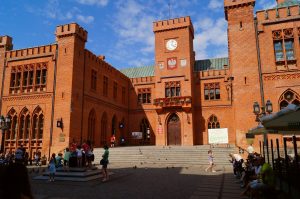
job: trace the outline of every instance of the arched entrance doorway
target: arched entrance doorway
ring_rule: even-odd
[[[181,145],[181,123],[179,117],[178,118],[177,114],[173,113],[174,114],[171,114],[168,120],[167,125],[167,144],[170,145]]]

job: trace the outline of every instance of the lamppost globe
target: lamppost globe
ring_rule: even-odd
[[[260,113],[260,104],[259,106],[258,102],[254,102],[253,107],[253,113],[257,115]]]
[[[272,104],[270,100],[267,100],[266,105],[266,112],[270,114],[271,112],[272,114],[273,110]]]

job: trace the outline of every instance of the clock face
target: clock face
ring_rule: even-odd
[[[175,39],[171,39],[169,40],[168,40],[166,44],[166,48],[171,51],[176,49],[177,47],[177,41]]]

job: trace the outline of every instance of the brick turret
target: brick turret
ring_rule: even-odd
[[[72,132],[73,137],[65,140],[66,143],[71,142],[73,138],[77,141],[81,141],[82,119],[83,87],[84,86],[85,46],[88,34],[87,31],[75,23],[68,24],[57,26],[55,34],[58,48],[57,71],[56,86],[57,84],[56,90],[55,109],[54,118],[62,118],[64,122],[64,132]],[[53,133],[53,137],[58,137],[62,132],[57,127]],[[65,143],[61,143],[55,139],[53,145],[65,145]],[[65,95],[63,99],[59,96]]]
[[[13,48],[12,39],[10,36],[0,36],[0,48],[5,48],[5,50],[11,50]]]
[[[56,40],[58,40],[58,38],[66,37],[75,35],[77,36],[85,42],[87,41],[87,36],[88,34],[86,30],[85,30],[77,24],[75,23],[71,23],[69,24],[57,26],[55,34],[56,34]]]
[[[241,144],[242,140],[244,140],[245,135],[244,133],[249,129],[255,125],[255,118],[248,114],[252,112],[252,102],[260,100],[260,93],[259,80],[258,65],[256,35],[254,19],[254,10],[255,0],[224,0],[224,7],[226,18],[228,22],[228,36],[229,58],[230,58],[229,62],[231,73],[234,78],[232,89],[234,93],[233,98],[235,128],[234,133],[236,136],[236,142]]]

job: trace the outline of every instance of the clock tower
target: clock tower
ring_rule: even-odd
[[[154,95],[154,104],[156,107],[156,111],[160,120],[158,128],[164,128],[164,139],[156,139],[161,140],[163,145],[193,145],[194,141],[192,115],[192,76],[195,59],[195,54],[193,48],[194,31],[190,16],[185,17],[153,22],[153,29],[155,36],[155,82],[156,92]]]

